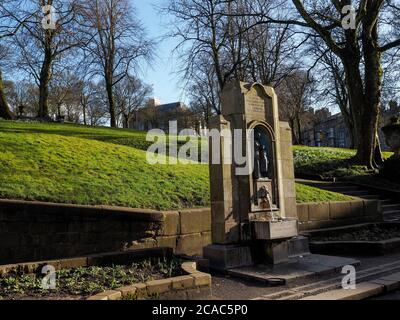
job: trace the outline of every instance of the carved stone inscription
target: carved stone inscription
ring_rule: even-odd
[[[261,97],[254,95],[248,95],[246,100],[249,111],[256,113],[262,114],[262,116],[265,116],[265,101]]]

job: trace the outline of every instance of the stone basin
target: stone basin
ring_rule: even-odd
[[[284,219],[286,220],[278,221],[254,220],[252,222],[254,233],[255,239],[260,240],[270,240],[289,239],[298,236],[298,221],[293,219]]]

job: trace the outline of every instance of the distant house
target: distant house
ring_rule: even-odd
[[[159,129],[169,132],[169,125],[171,121],[176,121],[178,125],[178,132],[185,129],[194,127],[195,120],[191,112],[184,103],[178,102],[166,104],[162,104],[159,100],[153,98],[149,100],[146,106],[136,111],[129,123],[128,128],[146,131],[155,129]]]
[[[329,117],[327,119],[307,128],[302,131],[303,143],[308,146],[323,147],[351,148],[351,142],[350,135],[343,119],[342,115],[339,113]],[[394,110],[384,110],[381,115],[380,128],[387,124],[389,120],[394,114]],[[379,135],[382,150],[390,150],[386,143],[384,136],[381,130],[379,129],[378,133]]]
[[[350,135],[348,134],[348,130],[346,126],[343,118],[341,113],[334,115],[310,128],[306,129],[302,132],[302,136],[304,144],[308,146],[323,147],[330,147],[349,148],[351,145]]]

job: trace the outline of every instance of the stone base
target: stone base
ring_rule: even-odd
[[[289,258],[294,258],[311,254],[310,251],[308,238],[303,236],[298,236],[288,241],[289,251],[288,256],[289,254]]]
[[[203,253],[204,258],[209,259],[210,268],[224,271],[229,269],[234,268],[249,266],[253,265],[252,257],[251,252],[251,248],[247,246],[231,245],[211,245],[204,248]]]
[[[253,250],[253,262],[256,264],[267,264],[276,265],[288,262],[292,258],[301,257],[310,254],[309,247],[309,243],[307,238],[302,236],[298,236],[288,240],[284,240],[264,241],[259,240],[254,243]]]
[[[227,271],[230,275],[273,285],[276,285],[278,279],[280,280],[280,284],[283,285],[293,282],[297,282],[320,275],[326,275],[336,273],[340,274],[343,267],[349,265],[357,266],[361,263],[356,260],[347,258],[327,256],[311,254],[303,257],[291,258],[289,262],[274,266],[268,265],[258,265],[249,267],[233,268]]]

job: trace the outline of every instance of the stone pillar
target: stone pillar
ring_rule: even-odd
[[[222,115],[215,117],[210,124],[210,174],[213,245],[204,248],[204,257],[210,259],[210,265],[214,268],[223,270],[251,265],[257,260],[260,244],[262,245],[261,255],[272,263],[280,263],[288,260],[289,252],[287,241],[298,234],[296,198],[295,190],[291,132],[288,124],[279,121],[278,99],[273,88],[256,83],[231,82],[224,90],[221,96]],[[247,162],[247,167],[251,167],[258,162],[258,170],[254,175],[252,170],[237,172],[245,166],[237,163],[234,158],[235,150],[239,137],[235,137],[234,130],[241,132],[242,154]],[[248,131],[257,132],[258,137],[253,141],[246,136]],[[257,152],[248,153],[249,148],[255,149],[257,145]]]
[[[292,132],[290,127],[287,122],[280,122],[280,161],[277,161],[281,167],[282,173],[282,186],[281,201],[284,207],[284,216],[287,218],[298,218],[297,212],[296,191],[295,184],[294,161],[292,143]]]
[[[212,238],[214,244],[230,244],[239,242],[239,218],[234,211],[233,197],[234,189],[234,183],[232,175],[232,165],[226,163],[231,154],[230,150],[232,143],[230,136],[213,137],[212,131],[209,143],[210,149],[210,165],[209,163],[210,173],[211,206],[212,216]],[[230,123],[225,120],[223,116],[216,116],[210,124],[210,129],[216,133],[225,132],[230,132]]]

